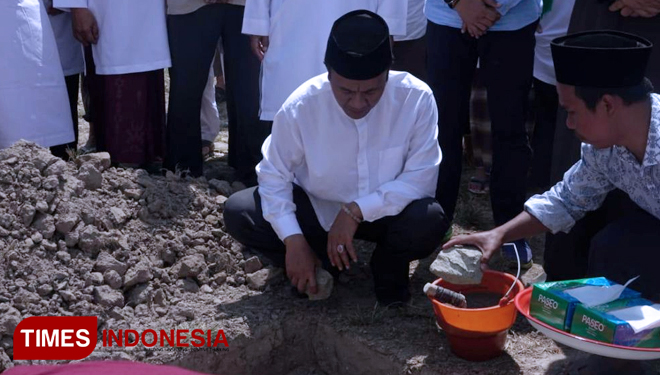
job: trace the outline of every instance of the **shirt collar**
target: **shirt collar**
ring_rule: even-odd
[[[642,165],[646,167],[660,164],[660,95],[651,93],[652,109],[647,144]]]

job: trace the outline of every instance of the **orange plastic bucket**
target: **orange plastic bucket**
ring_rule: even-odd
[[[472,309],[460,308],[440,302],[430,297],[439,326],[443,329],[449,339],[451,351],[459,357],[472,361],[484,361],[499,356],[504,350],[508,330],[515,321],[517,313],[514,302],[514,297],[525,288],[519,280],[510,293],[507,305]],[[475,285],[458,285],[449,283],[441,279],[436,280],[433,284],[464,294],[489,292],[498,294],[502,296],[507,292],[515,280],[515,276],[505,273],[489,270],[484,272],[481,284]]]

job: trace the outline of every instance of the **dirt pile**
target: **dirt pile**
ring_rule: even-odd
[[[53,315],[97,315],[100,325],[114,329],[131,326],[136,321],[167,320],[178,324],[195,318],[196,303],[203,303],[202,295],[222,286],[262,289],[270,277],[257,258],[244,261],[241,247],[223,231],[222,205],[234,188],[226,181],[184,178],[169,172],[165,177],[150,175],[144,171],[111,167],[109,155],[105,153],[82,155],[73,162],[65,162],[52,156],[49,151],[31,143],[21,142],[8,149],[0,150],[0,371],[11,364],[13,331],[20,320],[30,316]]]

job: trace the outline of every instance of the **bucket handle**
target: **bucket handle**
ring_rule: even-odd
[[[518,250],[516,244],[512,242],[513,243],[507,243],[504,245],[511,245],[513,246],[516,257],[517,263],[517,273],[515,278],[510,288],[500,300],[499,305],[503,307],[509,304],[512,298],[510,297],[509,296],[516,284],[519,279],[521,270],[521,264],[519,255]]]

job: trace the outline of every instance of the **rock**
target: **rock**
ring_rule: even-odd
[[[67,164],[63,160],[59,159],[47,167],[45,172],[46,176],[58,176],[63,174],[66,168]]]
[[[152,279],[153,275],[150,269],[150,265],[144,261],[140,261],[136,266],[132,268],[127,271],[124,277],[124,287],[129,288],[135,285],[140,283],[144,283]]]
[[[153,302],[161,306],[166,306],[166,299],[165,294],[162,289],[158,289],[154,294],[153,298]]]
[[[96,190],[101,188],[103,180],[102,175],[97,168],[90,164],[84,164],[80,169],[77,178],[83,182],[87,190]]]
[[[80,237],[80,233],[76,231],[72,231],[74,232],[70,232],[65,235],[65,245],[68,247],[73,247],[77,245],[79,241]]]
[[[125,189],[123,193],[125,197],[131,199],[138,200],[141,198],[143,191],[140,189]]]
[[[172,314],[175,316],[180,316],[190,320],[193,320],[195,317],[194,309],[190,307],[178,306],[177,306],[172,309]]]
[[[42,187],[47,190],[52,190],[56,189],[59,185],[59,180],[57,176],[53,175],[52,176],[46,177],[43,181],[42,183]]]
[[[8,165],[13,165],[17,163],[18,162],[18,158],[14,156],[8,158],[4,160],[3,159],[3,163],[7,164]]]
[[[130,216],[125,211],[120,208],[116,207],[112,207],[110,210],[111,218],[112,222],[116,225],[119,226],[123,224],[127,221]]]
[[[246,262],[245,263],[243,268],[246,274],[249,274],[257,271],[260,270],[263,266],[258,256],[254,256],[244,261]]]
[[[52,237],[55,232],[55,223],[54,219],[51,215],[40,213],[38,213],[34,222],[32,226],[42,234],[44,238],[48,239],[52,238]]]
[[[113,319],[118,320],[124,320],[125,318],[122,309],[116,306],[114,307],[108,311],[108,316]]]
[[[153,310],[161,317],[166,315],[168,311],[166,308],[162,307],[157,307]]]
[[[93,272],[89,274],[88,274],[85,280],[85,285],[86,287],[91,286],[98,286],[103,284],[104,280],[104,279],[103,275],[99,272]]]
[[[15,307],[22,310],[30,306],[30,305],[40,303],[41,299],[38,295],[25,289],[21,288],[16,294],[13,301]]]
[[[308,296],[309,300],[323,300],[329,298],[332,292],[333,286],[334,281],[332,275],[327,271],[320,267],[316,267],[317,294],[313,294],[309,292],[309,286],[306,292]]]
[[[89,164],[99,171],[102,172],[109,168],[111,165],[111,161],[110,154],[106,152],[98,152],[94,153],[86,154],[79,156],[76,162],[79,166]]]
[[[15,309],[12,310],[16,313],[9,314],[3,313],[0,317],[0,337],[5,336],[13,336],[15,329],[22,319],[19,312]]]
[[[205,293],[209,293],[209,294],[213,292],[213,290],[210,286],[206,285],[203,285],[200,289],[201,292]]]
[[[31,236],[31,240],[36,244],[40,244],[41,243],[43,239],[43,236],[40,232],[36,233]]]
[[[199,286],[195,281],[195,280],[191,278],[187,278],[185,279],[181,279],[177,280],[176,284],[181,290],[189,292],[195,293],[199,292]]]
[[[45,201],[39,201],[38,203],[37,201],[36,207],[35,205],[36,210],[42,213],[47,213],[49,209],[48,203]]]
[[[36,213],[36,208],[29,204],[24,204],[21,208],[19,212],[22,221],[25,226],[30,226],[33,220]]]
[[[206,267],[204,256],[200,254],[193,254],[195,255],[190,255],[183,258],[173,267],[174,274],[181,278],[190,277],[194,277],[201,273]]]
[[[446,250],[441,251],[438,255],[435,261],[431,264],[430,269],[431,273],[446,280],[451,283],[460,285],[469,284],[480,284],[483,274],[481,268],[481,261],[482,253],[478,248],[471,246],[462,246],[458,245]]]
[[[233,191],[231,186],[228,181],[213,179],[209,181],[209,185],[214,188],[217,192],[225,196],[225,197],[229,197],[232,193]]]
[[[10,235],[10,232],[6,229],[1,226],[0,227],[0,237],[6,237]]]
[[[126,264],[123,263],[114,258],[112,255],[106,252],[101,252],[98,257],[94,266],[94,270],[101,272],[112,270],[116,271],[120,275],[125,275],[127,268]]]
[[[55,225],[58,232],[65,235],[71,232],[78,222],[80,217],[76,214],[70,213],[65,214],[59,215]]]
[[[41,296],[46,296],[50,294],[53,290],[53,288],[51,285],[47,284],[41,284],[37,289],[37,293]]]
[[[77,299],[74,293],[68,290],[64,290],[58,292],[64,301],[69,302],[73,302],[77,301]]]
[[[148,283],[146,283],[137,285],[128,292],[128,298],[126,304],[129,306],[134,307],[141,304],[151,302],[152,289]]]
[[[124,297],[122,293],[113,289],[106,285],[102,285],[94,288],[93,295],[95,302],[105,307],[117,306],[118,307],[123,307],[124,303]]]
[[[268,282],[269,273],[267,269],[263,269],[256,272],[252,273],[247,276],[247,283],[249,288],[255,290],[261,290],[265,288]]]
[[[228,198],[226,196],[222,195],[218,195],[217,197],[216,195],[215,202],[217,204],[223,206],[226,201]]]
[[[121,275],[115,270],[113,269],[109,269],[104,272],[103,277],[104,282],[108,285],[113,289],[117,289],[121,288],[123,283]]]
[[[43,246],[45,250],[52,252],[56,251],[57,250],[57,246],[55,243],[48,240],[44,240],[42,243],[42,247]]]
[[[209,224],[214,226],[218,224],[219,220],[215,215],[209,215],[205,217],[205,221]]]
[[[247,275],[247,284],[250,289],[257,290],[263,290],[270,281],[282,274],[282,270],[277,268],[266,268]],[[215,276],[216,278],[220,277],[226,279],[226,275],[224,273]],[[217,279],[214,279],[218,285],[221,285],[224,280],[218,283]]]
[[[67,263],[71,260],[71,256],[68,252],[64,251],[59,251],[56,253],[56,257],[62,261],[62,262]]]

